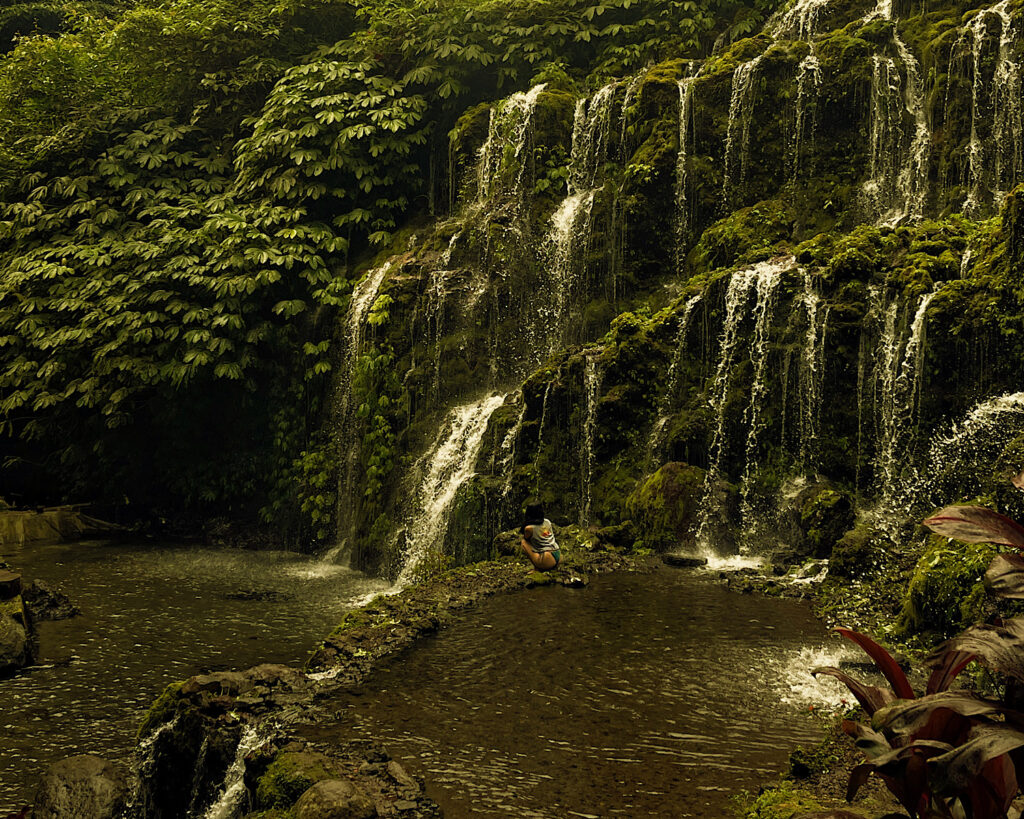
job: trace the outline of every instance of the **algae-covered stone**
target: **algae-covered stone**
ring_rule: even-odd
[[[256,804],[260,809],[285,808],[294,804],[299,797],[317,783],[338,776],[337,764],[321,753],[303,752],[283,752],[278,754],[258,781],[256,789]]]
[[[860,577],[867,573],[876,557],[875,553],[885,539],[885,535],[867,524],[858,524],[843,535],[832,548],[829,566],[830,575],[851,578]]]
[[[70,757],[53,764],[48,768],[36,793],[32,814],[35,819],[113,819],[122,815],[128,794],[127,779],[123,769],[108,761],[89,754]]]
[[[679,546],[692,544],[699,505],[702,498],[705,474],[703,470],[680,462],[673,462],[664,465],[653,475],[637,487],[627,500],[627,511],[636,528],[638,537],[643,540],[645,546],[659,550],[669,550]]]
[[[371,798],[351,782],[335,779],[320,782],[308,789],[296,803],[293,812],[295,819],[371,819],[379,815]]]
[[[929,537],[926,550],[917,563],[907,589],[897,627],[904,635],[925,631],[934,631],[948,638],[983,617],[986,594],[983,579],[985,571],[998,550],[990,544],[967,544],[934,535]]]

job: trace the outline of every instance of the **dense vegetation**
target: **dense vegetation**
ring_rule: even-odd
[[[344,302],[352,269],[372,248],[386,245],[399,222],[444,196],[431,169],[444,160],[448,130],[466,107],[526,82],[555,63],[576,75],[618,73],[664,55],[705,52],[719,35],[746,35],[762,21],[768,6],[668,1],[571,2],[267,3],[200,2],[142,3],[100,14],[88,6],[64,9],[60,35],[42,24],[28,30],[0,65],[0,181],[2,185],[0,331],[4,354],[0,383],[8,464],[2,491],[24,501],[85,500],[123,502],[168,514],[253,511],[252,502],[297,536],[298,491],[315,498],[319,488],[302,478],[328,378],[332,310]]]

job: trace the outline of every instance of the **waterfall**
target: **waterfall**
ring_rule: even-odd
[[[864,426],[865,390],[870,352],[871,329],[877,325],[882,315],[882,303],[881,288],[875,285],[870,285],[868,295],[868,308],[862,323],[859,339],[857,374],[857,461],[855,467],[855,491],[859,503],[861,487],[861,465],[865,459],[865,437]]]
[[[697,541],[699,547],[706,555],[714,552],[713,535],[710,530],[712,513],[720,509],[715,502],[716,484],[721,476],[721,467],[725,445],[725,433],[727,400],[732,380],[732,372],[740,339],[739,331],[751,290],[763,279],[769,279],[792,267],[794,260],[790,255],[767,261],[736,271],[731,275],[725,298],[725,315],[719,343],[719,359],[711,387],[710,407],[716,420],[709,449],[709,463],[705,478],[704,495],[700,510]],[[758,288],[759,293],[774,292],[774,286],[770,287],[765,283]]]
[[[796,184],[802,171],[801,158],[805,151],[805,143],[809,142],[813,145],[817,121],[817,104],[823,80],[820,62],[812,45],[811,53],[802,60],[798,67],[797,84],[797,94],[791,167],[791,180]]]
[[[875,55],[872,80],[870,132],[871,164],[869,179],[863,187],[868,206],[881,222],[895,223],[906,217],[917,218],[922,217],[927,193],[929,152],[931,136],[924,103],[924,93],[919,64],[901,37],[894,22],[892,30],[893,43],[907,79],[901,77],[896,61],[891,58]],[[864,24],[878,19],[893,21],[892,0],[880,0],[877,6],[863,18]],[[909,144],[905,144],[903,123],[904,115],[913,119],[914,129]]]
[[[791,7],[776,14],[766,27],[766,32],[775,39],[792,38],[804,41],[810,41],[817,32],[819,17],[822,10],[828,6],[830,0],[798,0]]]
[[[568,194],[555,211],[547,241],[552,294],[549,327],[548,352],[553,352],[565,338],[568,329],[572,326],[571,315],[575,308],[585,300],[586,254],[592,232],[591,217],[595,197],[603,185],[603,168],[607,159],[611,132],[613,101],[616,84],[610,83],[595,93],[590,100],[579,100],[575,110],[571,153],[568,171]]]
[[[926,313],[935,293],[931,292],[923,296],[917,306],[906,343],[900,356],[900,334],[896,330],[898,303],[893,302],[886,312],[885,327],[882,343],[884,351],[881,398],[879,408],[880,433],[876,454],[876,477],[879,487],[880,508],[886,511],[896,511],[896,505],[904,502],[905,486],[904,475],[911,473],[912,469],[925,349]]]
[[[693,115],[693,94],[696,77],[692,76],[678,80],[679,98],[678,140],[679,144],[676,165],[675,188],[676,228],[676,272],[681,272],[691,228],[691,206],[689,200],[688,162],[690,137]]]
[[[781,281],[782,267],[768,269],[758,276],[756,284],[757,300],[755,311],[755,324],[750,353],[753,369],[750,397],[744,416],[747,432],[741,488],[741,517],[746,531],[754,529],[754,510],[751,495],[754,478],[758,470],[757,460],[759,437],[763,427],[762,412],[768,391],[767,381],[770,337],[778,287]]]
[[[421,476],[414,496],[412,510],[405,522],[406,546],[404,565],[395,584],[401,588],[412,582],[426,559],[432,554],[442,554],[451,508],[460,488],[475,474],[475,467],[491,415],[504,403],[505,395],[491,395],[476,401],[453,409],[433,444],[416,465],[413,474]]]
[[[970,216],[979,216],[985,209],[998,206],[1000,198],[1017,183],[1021,169],[1022,108],[1019,65],[1014,55],[1013,30],[1008,0],[1003,0],[991,8],[978,12],[965,27],[950,52],[949,76],[952,76],[955,57],[969,48],[971,59],[971,126],[967,153],[968,165],[968,192],[963,211]],[[990,32],[994,24],[998,25],[998,56],[990,77],[986,78],[985,66],[992,37]]]
[[[994,193],[997,205],[1000,199],[1020,182],[1024,172],[1024,103],[1020,64],[1015,57],[1015,45],[1017,38],[1006,0],[991,10],[1000,17],[1001,29],[999,48],[999,59],[993,80],[994,96],[994,112],[993,141],[995,146]]]
[[[753,116],[755,100],[754,88],[758,67],[763,56],[759,56],[749,61],[741,64],[735,69],[732,81],[725,150],[725,162],[723,180],[722,199],[727,209],[735,205],[735,190],[745,185],[749,156],[750,128]],[[737,178],[737,164],[739,169]]]
[[[648,468],[652,468],[663,441],[665,428],[676,405],[682,362],[687,349],[686,338],[690,328],[694,311],[703,298],[703,293],[690,297],[684,304],[676,337],[673,356],[667,375],[667,386],[659,401],[657,416],[650,432],[646,448]]]
[[[356,375],[359,359],[362,354],[366,317],[377,298],[383,281],[391,266],[390,260],[381,266],[367,272],[354,287],[346,315],[342,340],[341,365],[337,380],[334,415],[336,436],[341,463],[337,504],[337,537],[340,542],[347,538],[353,521],[352,512],[355,473],[359,457],[359,428],[352,400],[352,390]]]
[[[224,785],[217,799],[204,814],[204,819],[234,819],[243,813],[244,803],[247,797],[247,791],[244,779],[246,767],[246,757],[258,749],[265,739],[255,724],[247,724],[244,728],[236,750],[235,757],[225,776]]]
[[[820,311],[820,297],[814,288],[810,275],[804,270],[804,289],[801,304],[805,312],[806,330],[799,371],[800,441],[800,458],[805,471],[816,467],[817,443],[820,432],[820,416],[825,359],[825,345],[829,306]]]
[[[596,425],[597,406],[603,375],[598,365],[598,354],[584,355],[583,392],[586,404],[586,410],[583,421],[581,455],[581,499],[579,524],[584,527],[589,526],[591,515],[594,436]]]
[[[977,404],[961,421],[949,425],[945,433],[936,435],[930,443],[924,466],[915,487],[915,508],[925,510],[972,497],[983,491],[983,482],[993,478],[991,464],[999,459],[1007,445],[1024,433],[1024,391],[987,399]],[[1024,464],[1018,461],[1012,465],[1015,474],[1024,468]]]
[[[544,387],[544,397],[541,401],[541,420],[537,428],[537,451],[539,457],[544,448],[544,429],[548,422],[548,396],[551,395],[551,387],[554,382],[550,380]],[[541,488],[541,471],[536,469],[537,481],[534,485],[534,494],[538,493]]]
[[[480,206],[494,201],[499,194],[505,194],[517,208],[522,205],[533,158],[533,116],[537,102],[546,85],[540,83],[526,92],[515,93],[491,109],[487,139],[479,151],[477,167],[477,202]],[[513,166],[511,179],[505,178],[502,173],[510,152]]]
[[[516,421],[509,430],[502,442],[498,451],[499,460],[498,465],[498,472],[505,476],[501,497],[503,502],[507,502],[512,490],[513,472],[517,455],[518,443],[526,411],[526,404],[524,399]]]

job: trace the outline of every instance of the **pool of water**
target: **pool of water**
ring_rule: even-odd
[[[0,683],[0,816],[29,802],[41,771],[52,761],[77,753],[94,753],[110,759],[127,758],[141,717],[166,684],[198,673],[270,662],[299,664],[357,599],[387,585],[335,564],[284,551],[246,551],[116,542],[87,542],[46,546],[0,547],[0,556],[30,579],[40,579],[66,592],[83,613],[78,618],[40,624],[41,655],[38,664]]]
[[[789,752],[797,745],[817,742],[825,726],[813,713],[814,699],[834,692],[813,686],[806,659],[825,657],[837,645],[802,603],[735,594],[695,574],[667,569],[652,575],[612,575],[595,578],[585,590],[550,588],[493,598],[378,671],[358,690],[338,695],[339,725],[313,728],[310,737],[329,740],[333,733],[354,733],[382,742],[403,765],[426,778],[430,795],[452,816],[578,817],[721,817],[730,815],[730,799],[743,788],[754,790],[768,778],[786,769]]]

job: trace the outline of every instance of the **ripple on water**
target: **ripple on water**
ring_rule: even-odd
[[[730,795],[743,788],[755,788],[769,775],[784,770],[792,747],[818,741],[823,728],[804,700],[792,700],[794,660],[804,650],[824,651],[831,640],[806,607],[794,601],[736,595],[693,574],[666,570],[651,576],[621,575],[595,578],[586,590],[544,589],[491,599],[371,678],[357,696],[345,696],[346,720],[365,736],[381,740],[403,764],[427,778],[431,795],[452,815],[565,816],[675,816],[720,817],[727,814]]]
[[[28,546],[0,555],[31,579],[40,579],[65,591],[83,612],[79,618],[40,624],[41,664],[0,683],[4,741],[0,751],[0,816],[29,801],[40,771],[51,761],[76,753],[95,753],[110,758],[122,758],[130,752],[136,727],[153,700],[168,683],[208,670],[248,667],[262,662],[300,663],[351,606],[350,599],[385,589],[386,584],[332,563],[289,552],[200,549],[133,544],[94,542],[48,546]]]

